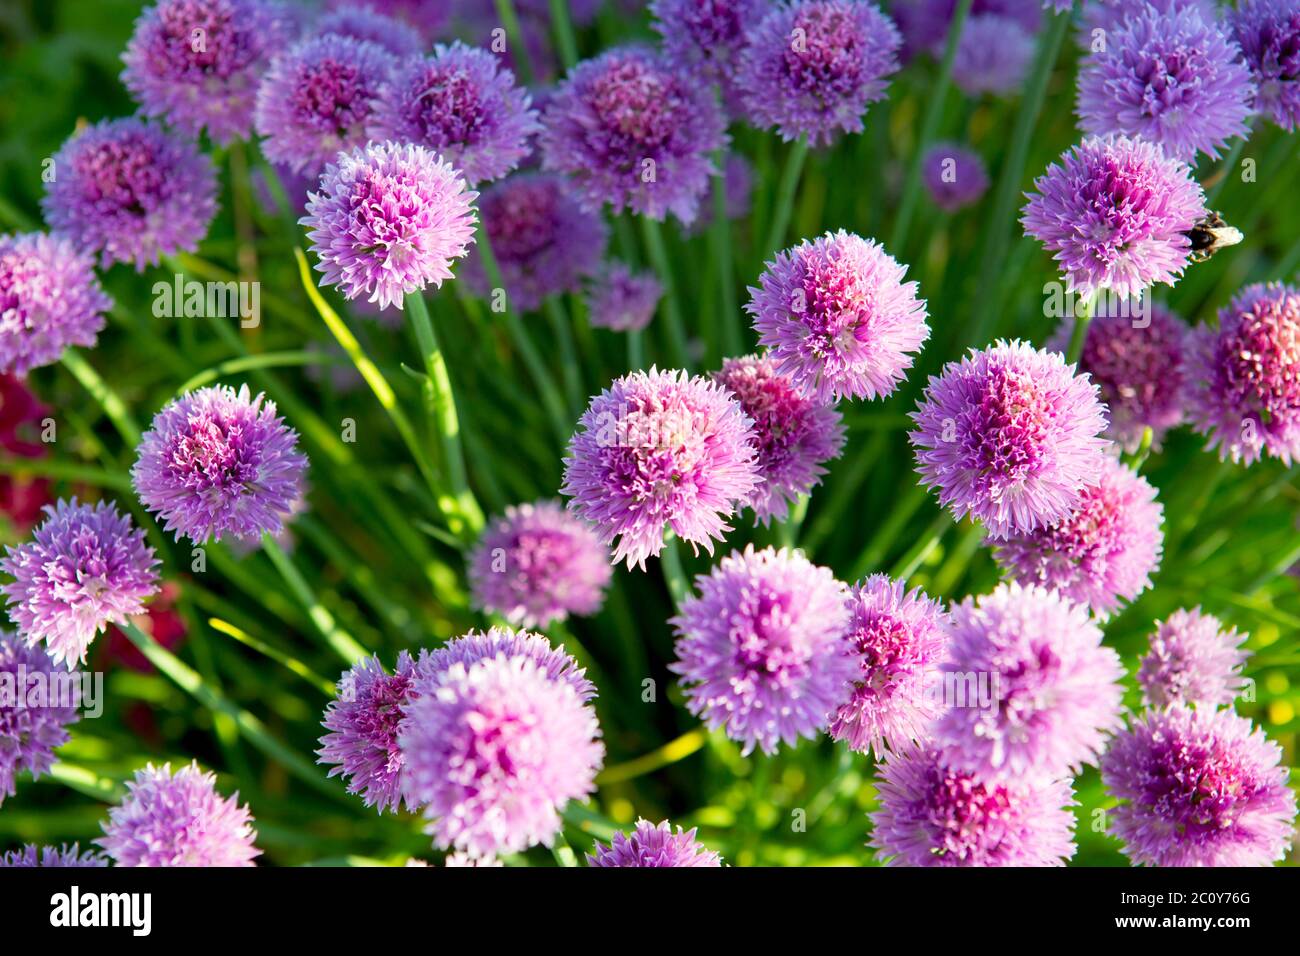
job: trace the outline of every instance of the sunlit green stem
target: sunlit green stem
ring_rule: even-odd
[[[350,665],[368,656],[369,652],[361,645],[337,622],[332,614],[323,606],[291,560],[270,532],[265,532],[262,537],[263,549],[277,569],[294,595],[326,642],[344,662]]]
[[[1076,364],[1080,359],[1100,291],[1096,290],[1079,300],[1075,307],[1074,323],[1066,357],[1067,364]]]
[[[680,368],[689,369],[690,365],[686,333],[682,315],[679,307],[678,294],[659,223],[647,216],[639,216],[647,254],[663,286],[663,310],[674,361]]]
[[[69,348],[62,355],[62,364],[98,403],[130,449],[134,449],[140,442],[140,432],[123,401],[111,387],[107,385],[85,358],[76,350]]]
[[[735,282],[731,224],[727,214],[727,204],[725,175],[726,167],[725,151],[719,149],[713,157],[717,170],[714,175],[712,191],[713,215],[710,232],[710,238],[719,276],[720,304],[723,314],[722,319],[723,349],[725,356],[738,357],[744,349],[741,316],[738,309]]]
[[[670,531],[665,534],[664,545],[660,555],[660,561],[665,581],[674,604],[679,608],[690,593],[689,583],[682,564],[676,536]]]

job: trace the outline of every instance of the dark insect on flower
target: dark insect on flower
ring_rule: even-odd
[[[1191,250],[1189,260],[1193,262],[1204,262],[1222,248],[1238,244],[1243,241],[1244,235],[1241,231],[1229,225],[1222,217],[1220,213],[1211,211],[1196,223],[1192,229],[1183,233],[1191,241]]]

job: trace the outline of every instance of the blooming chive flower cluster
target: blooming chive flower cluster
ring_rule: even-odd
[[[691,73],[701,81],[717,84],[723,93],[723,99],[734,112],[739,105],[739,95],[734,80],[737,61],[747,42],[746,30],[761,20],[769,6],[762,0],[651,0],[649,8],[654,18],[652,25],[662,36],[665,56],[675,69]]]
[[[16,775],[26,772],[37,778],[49,771],[54,761],[53,751],[71,739],[66,727],[79,720],[80,684],[76,679],[58,686],[58,665],[43,648],[23,641],[21,637],[0,631],[0,685],[7,687],[9,699],[0,698],[0,807],[6,798],[16,793]],[[28,693],[34,683],[46,687],[65,686],[71,691],[72,697],[59,699],[52,693],[45,706],[27,706]]]
[[[1199,607],[1191,610],[1177,609],[1163,621],[1158,621],[1150,639],[1148,653],[1142,658],[1137,678],[1147,705],[1158,708],[1177,703],[1215,707],[1230,706],[1246,686],[1241,670],[1250,653],[1240,648],[1247,636],[1224,626],[1215,616],[1201,612]]]
[[[1300,123],[1300,10],[1293,0],[1242,0],[1227,15],[1233,37],[1240,47],[1255,85],[1254,110],[1266,116],[1284,130],[1293,131]]]
[[[587,865],[595,867],[720,867],[722,863],[718,853],[709,850],[696,839],[696,830],[683,831],[679,825],[675,832],[667,820],[655,825],[641,818],[630,835],[620,832],[616,833],[608,846],[596,843],[595,854],[587,855]]]

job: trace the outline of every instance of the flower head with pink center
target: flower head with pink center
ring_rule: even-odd
[[[81,675],[70,675],[55,673],[59,666],[43,648],[26,642],[20,637],[0,630],[0,685],[6,689],[0,696],[0,807],[6,798],[16,793],[16,775],[26,772],[37,778],[49,771],[55,762],[54,751],[70,739],[67,727],[79,720]],[[38,701],[45,706],[29,706],[29,701],[37,702],[31,693],[42,688],[65,687],[68,696],[46,692]]]
[[[1163,621],[1158,621],[1150,637],[1148,653],[1141,659],[1137,680],[1143,691],[1144,701],[1151,707],[1158,708],[1177,703],[1215,707],[1230,706],[1247,685],[1241,669],[1251,653],[1241,648],[1248,636],[1223,625],[1217,617],[1203,612],[1198,607],[1191,610],[1177,609]]]
[[[718,852],[709,850],[697,840],[695,828],[684,832],[679,825],[675,832],[667,820],[656,825],[639,818],[631,835],[621,832],[615,833],[608,846],[596,842],[595,853],[586,856],[588,866],[596,867],[720,867],[722,863]]]

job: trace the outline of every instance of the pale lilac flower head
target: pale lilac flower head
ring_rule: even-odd
[[[1053,589],[1074,602],[1084,604],[1100,617],[1114,612],[1151,586],[1151,575],[1159,568],[1163,541],[1162,529],[1163,506],[1155,500],[1156,489],[1140,476],[1114,458],[1106,456],[1096,484],[1084,488],[1077,508],[1051,525],[1026,533],[1015,533],[998,543],[997,559],[1010,579]]]
[[[108,863],[106,858],[91,851],[81,852],[77,843],[69,845],[39,847],[34,844],[25,844],[21,850],[8,852],[0,856],[0,868],[34,868],[38,867],[77,868],[106,867]]]
[[[1177,609],[1163,621],[1157,621],[1155,630],[1150,637],[1148,654],[1142,658],[1137,678],[1148,706],[1158,708],[1177,703],[1215,707],[1230,706],[1246,686],[1241,670],[1251,653],[1241,648],[1247,636],[1224,626],[1215,616],[1204,613],[1198,607],[1191,610]]]
[[[50,706],[26,706],[33,688],[43,686],[50,689],[67,676],[56,672],[57,664],[43,648],[25,643],[21,637],[0,631],[0,671],[6,691],[0,698],[0,805],[16,792],[15,781],[18,773],[29,772],[35,779],[49,771],[54,762],[53,751],[71,739],[66,726],[79,721],[80,681],[74,678],[65,685],[74,697],[61,699],[51,695],[45,702]],[[25,706],[12,706],[21,702]]]
[[[612,561],[645,567],[645,558],[660,554],[666,527],[683,540],[712,552],[713,542],[732,529],[727,521],[750,497],[759,481],[753,425],[728,388],[682,371],[652,370],[630,372],[590,401],[569,444],[562,493],[572,498],[568,508],[594,525],[606,545],[619,538]]]
[[[968,514],[984,523],[991,538],[1002,538],[1013,532],[1029,532],[1060,520],[1079,504],[1083,487],[1095,481],[1104,457],[1106,417],[1095,387],[1086,376],[1076,374],[1059,353],[1037,350],[1020,341],[998,342],[988,349],[972,352],[960,361],[947,364],[939,377],[931,377],[918,411],[911,413],[917,427],[910,435],[923,483],[938,489],[940,503],[960,519]]]
[[[747,42],[746,31],[763,18],[770,6],[768,0],[651,0],[650,10],[654,18],[652,26],[662,37],[665,56],[675,69],[694,76],[698,81],[718,85],[728,106],[739,106],[739,96],[733,84],[737,58]]]
[[[1122,137],[1086,138],[1037,179],[1021,220],[1027,234],[1039,239],[1053,254],[1066,279],[1068,291],[1088,294],[1106,288],[1123,298],[1135,296],[1156,282],[1172,285],[1188,263],[1192,243],[1185,233],[1207,214],[1204,193],[1187,164],[1165,154],[1158,144]]]
[[[943,668],[954,689],[934,730],[949,764],[989,779],[1051,778],[1075,773],[1083,763],[1095,763],[1109,734],[1122,727],[1123,667],[1116,652],[1102,644],[1102,632],[1084,607],[1039,586],[1024,587],[1010,582],[979,598],[969,598],[952,608],[948,659]]]
[[[269,61],[290,41],[294,29],[285,10],[266,0],[161,0],[141,14],[122,58],[126,66],[120,78],[147,116],[161,118],[195,139],[205,128],[213,141],[221,145],[250,136],[257,88]]]
[[[790,504],[819,484],[826,471],[824,463],[839,456],[844,444],[845,434],[840,413],[835,408],[803,395],[795,386],[791,378],[778,371],[771,357],[765,354],[724,360],[722,369],[712,376],[736,396],[744,412],[753,422],[760,483],[749,501],[757,520],[765,524],[771,519],[784,520]]]
[[[128,793],[121,803],[109,811],[109,820],[103,824],[104,836],[96,841],[118,867],[251,867],[261,851],[254,846],[256,835],[247,805],[239,806],[237,793],[228,799],[217,793],[215,774],[203,772],[194,761],[173,773],[169,763],[159,768],[149,764],[126,784]]]
[[[1215,158],[1231,136],[1245,135],[1255,87],[1236,43],[1229,39],[1213,19],[1204,20],[1198,10],[1186,5],[1165,14],[1150,7],[1136,11],[1108,36],[1104,49],[1092,53],[1079,73],[1077,108],[1081,129],[1093,135],[1124,134],[1160,144],[1167,156],[1191,162],[1199,151]]]
[[[825,403],[847,398],[874,398],[888,396],[903,380],[913,356],[929,336],[925,302],[917,297],[917,282],[903,282],[907,270],[874,241],[840,230],[777,253],[760,276],[758,288],[750,287],[751,298],[745,309],[751,314],[760,345],[768,348],[782,373],[790,376],[799,389]]]
[[[29,645],[44,640],[54,661],[71,668],[84,660],[91,641],[110,623],[118,624],[143,611],[143,601],[158,591],[157,558],[145,542],[143,529],[134,528],[130,516],[119,513],[114,503],[80,504],[74,499],[44,508],[48,518],[33,531],[31,540],[15,548],[7,548],[0,569],[16,579],[0,588],[7,598],[10,618]]]
[[[942,210],[951,213],[978,201],[988,189],[989,181],[984,161],[978,153],[964,146],[942,141],[930,147],[923,160],[922,171],[923,182],[932,200]]]
[[[98,253],[104,269],[116,262],[133,263],[138,273],[159,262],[161,255],[194,251],[205,236],[216,211],[216,173],[210,160],[192,143],[174,137],[155,124],[124,117],[91,125],[67,140],[53,158],[56,174],[40,204],[52,231],[63,234],[88,252]]]
[[[905,58],[924,53],[941,60],[945,50],[946,42],[958,0],[892,0],[889,6],[890,14],[895,20],[903,37]],[[1042,24],[1042,5],[1039,0],[973,0],[968,18],[989,15],[1009,18],[1025,34],[1037,34]]]
[[[696,218],[701,199],[707,195],[714,170],[712,152],[725,148],[728,142],[723,115],[712,88],[669,66],[658,54],[640,46],[613,48],[595,58],[579,63],[554,93],[543,114],[543,131],[539,139],[544,169],[572,176],[579,200],[595,211],[607,202],[616,214],[625,209],[661,221],[670,213],[687,226]]]
[[[1236,9],[1227,13],[1233,37],[1240,47],[1256,88],[1253,107],[1284,130],[1293,131],[1300,125],[1300,5],[1294,0],[1241,0]]]
[[[64,237],[37,233],[0,236],[0,372],[25,376],[30,370],[55,362],[68,346],[93,347],[105,323],[104,314],[113,305],[95,276],[93,260]]]
[[[313,36],[335,35],[372,43],[394,56],[402,57],[418,53],[424,44],[418,31],[405,22],[377,11],[370,7],[357,7],[342,7],[326,14],[317,23],[313,32]]]
[[[655,274],[649,271],[633,272],[624,262],[610,262],[588,286],[585,297],[589,322],[592,326],[617,331],[635,331],[645,328],[653,318],[662,296],[663,288]]]
[[[672,622],[677,634],[677,662],[669,666],[684,686],[688,709],[712,729],[722,728],[728,737],[743,744],[746,755],[756,747],[773,754],[782,742],[793,747],[800,738],[813,738],[826,727],[829,716],[844,698],[858,667],[849,654],[849,611],[845,588],[829,569],[814,565],[799,553],[768,548],[758,552],[749,546],[722,559],[710,574],[696,577],[697,594],[689,596]]]
[[[587,865],[594,867],[719,867],[723,864],[718,852],[709,850],[697,840],[695,828],[684,832],[679,825],[675,833],[668,820],[657,824],[639,818],[631,835],[620,832],[616,833],[608,846],[596,842],[594,854],[587,854]]]
[[[199,544],[228,535],[244,538],[279,532],[302,492],[306,458],[297,449],[297,434],[277,415],[276,404],[242,386],[238,391],[226,385],[201,388],[171,402],[158,413],[141,441],[131,477],[142,504],[165,522],[165,529]]]
[[[501,614],[512,625],[544,628],[554,621],[563,621],[571,614],[585,616],[597,613],[613,573],[607,550],[588,524],[569,514],[558,502],[544,500],[510,507],[488,526],[468,562],[468,573],[475,605],[486,612]]]
[[[869,843],[894,866],[925,867],[1035,867],[1062,866],[1075,854],[1073,792],[1068,779],[1018,781],[986,780],[968,771],[951,766],[936,747],[923,744],[889,752],[880,768],[880,807],[870,815],[873,826]]]
[[[870,104],[884,98],[889,76],[898,70],[897,54],[902,39],[892,21],[868,0],[795,0],[775,6],[747,35],[748,42],[739,55],[734,82],[739,91],[749,120],[758,128],[773,128],[787,141],[806,137],[813,146],[831,145],[840,133],[862,132],[862,118]]]
[[[1288,786],[1288,769],[1282,762],[1282,749],[1249,721],[1227,709],[1192,709],[1178,703],[1166,709],[1147,712],[1113,740],[1101,763],[1102,779],[1110,794],[1122,802],[1110,812],[1111,832],[1123,842],[1123,852],[1136,865],[1171,866],[1266,866],[1283,859],[1295,836],[1296,796]]]
[[[827,731],[834,740],[846,740],[850,749],[862,753],[872,751],[879,760],[887,750],[903,750],[910,742],[927,739],[930,724],[940,713],[938,702],[930,693],[946,653],[947,614],[943,606],[916,587],[909,593],[904,583],[879,573],[852,587],[850,598],[849,651],[859,667],[848,696],[834,712]]]
[[[523,657],[537,665],[548,679],[569,685],[584,703],[596,697],[596,689],[576,660],[562,645],[554,646],[544,635],[531,631],[506,627],[492,627],[485,631],[470,631],[439,648],[421,653],[417,666],[419,678],[440,673],[457,664],[468,668],[479,662],[499,657]]]
[[[971,96],[986,94],[1002,95],[1014,92],[1021,86],[1034,55],[1035,36],[1022,27],[1014,17],[986,13],[969,17],[963,29],[953,61],[952,76],[954,84]]]
[[[420,145],[385,142],[343,153],[324,171],[318,192],[310,193],[302,225],[308,225],[322,285],[336,285],[347,300],[365,294],[382,309],[394,304],[401,309],[405,295],[452,277],[452,261],[464,256],[473,238],[475,215],[472,203],[476,196],[452,166]]]
[[[1256,284],[1243,288],[1219,314],[1218,329],[1201,326],[1195,332],[1187,363],[1188,415],[1197,431],[1207,436],[1209,447],[1218,449],[1219,456],[1250,464],[1266,454],[1290,464],[1294,457],[1300,457],[1300,288],[1278,283]]]

